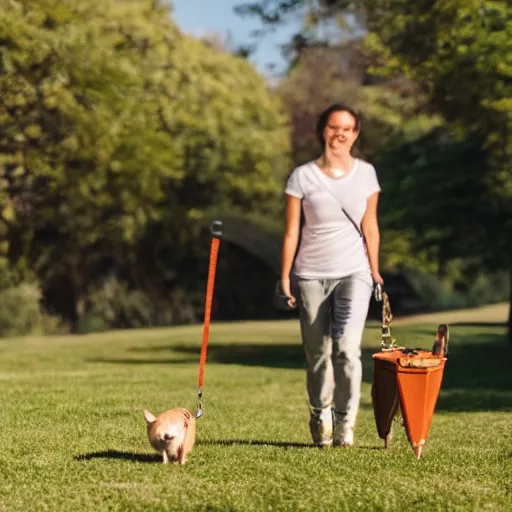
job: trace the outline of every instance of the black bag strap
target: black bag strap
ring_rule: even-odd
[[[343,212],[347,217],[349,220],[353,225],[361,238],[364,238],[364,236],[361,229],[360,229],[352,218],[344,208],[343,207],[341,208]]]
[[[343,212],[352,224],[358,233],[361,238],[364,238],[362,231],[355,221],[353,219],[344,208],[340,201],[333,193],[324,181],[320,178],[316,181],[319,181],[329,193],[340,205]]]

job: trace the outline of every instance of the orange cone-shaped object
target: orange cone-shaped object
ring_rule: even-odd
[[[427,437],[439,394],[446,358],[434,357],[428,352],[421,352],[416,356],[398,358],[397,363],[397,379],[402,413],[408,438],[418,459],[420,458],[422,449]]]
[[[398,410],[399,404],[399,396],[397,384],[397,374],[395,362],[390,352],[383,352],[373,356],[375,365],[374,378],[372,389],[372,400],[377,430],[379,437],[385,440],[385,446],[388,447],[391,439],[392,422]]]
[[[372,389],[372,399],[377,429],[379,437],[385,440],[386,448],[390,444],[392,421],[400,406],[404,420],[406,432],[417,458],[419,459],[429,431],[440,389],[446,358],[441,355],[434,355],[429,351],[416,350],[412,352],[399,349],[373,353],[375,371]]]
[[[441,385],[448,347],[449,335],[448,325],[442,324],[438,325],[435,341],[431,352],[418,349],[413,350],[402,347],[397,347],[390,331],[390,324],[393,317],[388,296],[382,289],[382,285],[376,285],[375,300],[383,302],[382,313],[382,351],[373,355],[374,363],[374,373],[372,391],[372,399],[376,424],[379,437],[385,440],[385,447],[389,448],[393,420],[400,406],[408,438],[418,459],[420,458],[430,427]]]

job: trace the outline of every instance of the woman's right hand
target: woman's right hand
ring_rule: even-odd
[[[290,279],[282,279],[281,281],[281,285],[283,293],[287,298],[288,296],[288,304],[290,308],[295,308],[296,306],[296,298],[292,295],[291,290]]]

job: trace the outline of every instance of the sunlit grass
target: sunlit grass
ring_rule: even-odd
[[[2,408],[0,462],[0,510],[17,511],[245,510],[512,510],[512,352],[505,340],[503,326],[452,326],[451,345],[442,390],[422,459],[417,462],[399,425],[391,449],[386,452],[376,432],[371,403],[372,353],[379,349],[379,330],[371,327],[365,332],[363,397],[356,432],[356,446],[348,449],[317,449],[310,446],[305,389],[305,375],[297,321],[212,325],[204,391],[204,417],[198,421],[198,441],[185,466],[161,465],[147,442],[142,408],[157,412],[179,405],[195,409],[201,326],[43,339],[7,340],[0,342],[0,388]],[[393,329],[400,343],[412,347],[431,347],[436,325],[411,325]]]

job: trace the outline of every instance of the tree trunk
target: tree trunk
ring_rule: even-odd
[[[69,270],[70,287],[72,291],[72,310],[71,329],[74,334],[78,333],[80,329],[83,317],[85,313],[85,299],[86,295],[84,292],[84,279],[81,270],[81,257],[76,258],[72,258]]]
[[[75,300],[75,318],[73,324],[73,333],[78,333],[82,326],[82,322],[85,312],[85,300],[83,296],[78,296]]]

